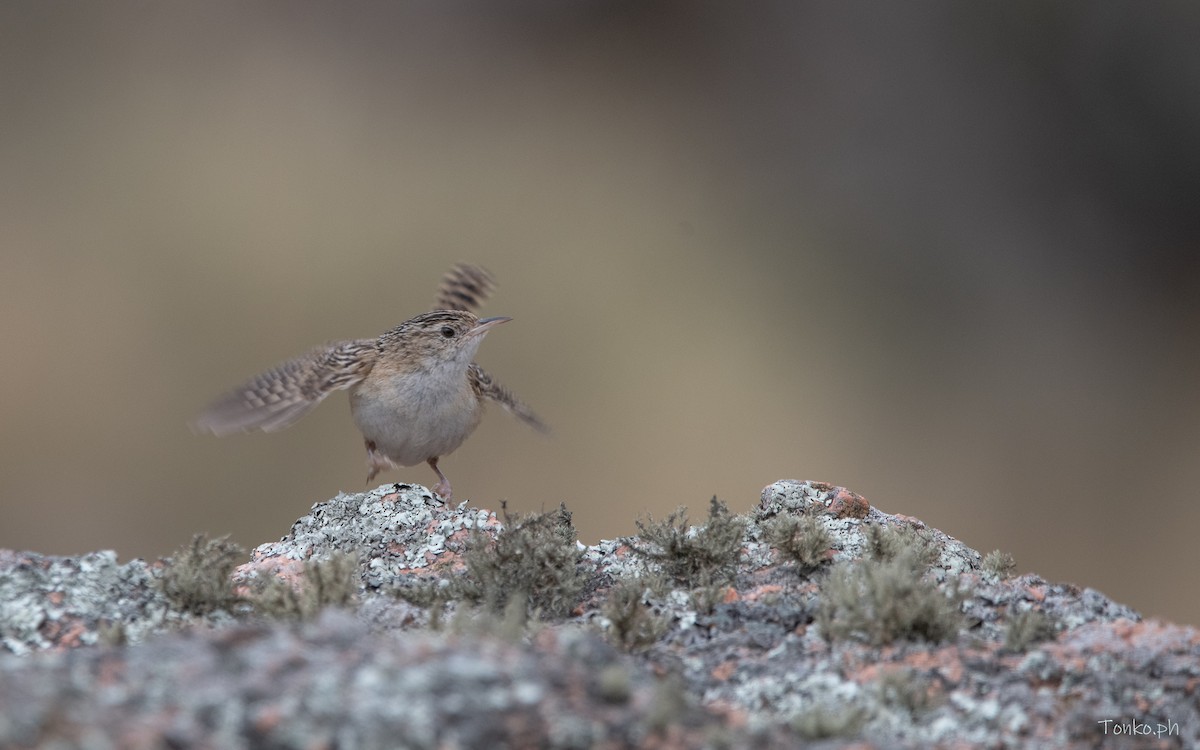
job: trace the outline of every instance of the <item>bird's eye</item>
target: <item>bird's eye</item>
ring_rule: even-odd
[[[454,338],[456,334],[455,329],[449,326],[445,326],[441,328],[441,334],[444,338],[449,339]]]

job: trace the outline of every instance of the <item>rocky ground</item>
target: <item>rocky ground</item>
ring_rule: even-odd
[[[753,513],[737,517],[714,499],[705,518],[643,519],[635,536],[586,547],[578,543],[567,510],[517,517],[437,501],[424,487],[394,484],[316,504],[283,539],[246,553],[227,541],[199,538],[167,560],[120,563],[110,551],[66,558],[0,550],[0,748],[641,748],[752,747],[1171,748],[1200,746],[1200,631],[1143,618],[1093,590],[1013,574],[1012,559],[998,552],[985,556],[913,518],[882,513],[853,492],[819,483],[782,481],[767,487]]]

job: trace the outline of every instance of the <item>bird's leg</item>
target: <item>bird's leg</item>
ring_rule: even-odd
[[[382,469],[389,468],[391,462],[377,452],[375,442],[370,440],[364,440],[367,453],[367,463],[369,470],[365,485],[369,485]]]
[[[427,460],[428,465],[437,473],[440,480],[433,488],[434,493],[448,502],[452,499],[452,492],[450,483],[448,479],[438,467],[438,457],[432,457]]]

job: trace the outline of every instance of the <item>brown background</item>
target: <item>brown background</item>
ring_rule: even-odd
[[[1200,231],[1200,7],[1193,3],[650,3],[634,2],[258,3],[38,2],[0,3],[0,301],[1,389],[0,545],[60,554],[115,547],[123,557],[166,554],[196,531],[231,532],[246,545],[277,538],[314,502],[363,485],[363,453],[342,393],[286,433],[217,439],[189,434],[184,424],[211,397],[252,373],[325,340],[373,335],[428,307],[441,272],[459,258],[490,266],[502,283],[488,313],[516,317],[484,343],[479,361],[536,407],[556,430],[547,440],[497,412],[444,466],[461,498],[526,510],[568,503],[586,542],[634,531],[633,518],[687,504],[699,517],[714,493],[742,512],[777,478],[821,479],[859,490],[885,511],[915,515],[978,548],[1013,551],[1022,569],[1096,588],[1147,613],[1199,623],[1194,536],[1200,524],[1200,304],[1197,241]],[[432,472],[419,467],[382,478],[432,483]]]

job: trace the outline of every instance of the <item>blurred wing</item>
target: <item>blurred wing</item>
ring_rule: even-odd
[[[548,433],[550,428],[526,405],[522,402],[509,390],[495,381],[476,364],[472,363],[469,368],[468,375],[476,391],[486,398],[499,404],[507,411],[539,432]]]
[[[495,288],[495,278],[485,269],[470,264],[460,263],[454,266],[443,278],[433,309],[475,312],[485,303]]]
[[[280,430],[291,425],[335,390],[348,388],[362,381],[374,364],[377,351],[375,338],[333,343],[313,350],[307,354],[285,362],[257,376],[221,397],[204,410],[192,423],[193,430],[221,436],[258,429],[269,432]]]

